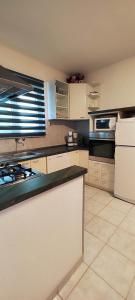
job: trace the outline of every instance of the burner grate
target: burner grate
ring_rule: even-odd
[[[4,185],[9,184],[22,180],[24,180],[36,174],[37,173],[33,172],[31,168],[26,168],[21,166],[23,165],[19,164],[6,164],[8,163],[0,165],[0,185]]]

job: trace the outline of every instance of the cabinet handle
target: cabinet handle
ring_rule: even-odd
[[[84,119],[86,117],[81,117],[79,118]]]

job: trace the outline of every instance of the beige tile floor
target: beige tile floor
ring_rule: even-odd
[[[85,186],[85,197],[84,230],[84,258],[82,263],[56,297],[55,300],[120,300],[124,299],[129,300],[135,300],[135,206],[115,198],[108,193],[89,186]]]

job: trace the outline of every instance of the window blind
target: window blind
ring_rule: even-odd
[[[24,80],[32,85],[33,91],[29,92],[24,95],[15,97],[9,97],[5,103],[0,103],[0,138],[4,137],[35,136],[40,136],[45,135],[46,130],[45,129],[45,107],[44,86],[44,82],[42,81],[17,72],[12,71],[19,77],[20,77]]]

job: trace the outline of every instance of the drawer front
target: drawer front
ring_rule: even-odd
[[[113,165],[109,164],[102,164],[101,169],[101,187],[102,187],[108,190],[113,191],[114,187],[114,165],[112,164]]]
[[[89,160],[89,170],[88,174],[89,178],[89,183],[96,186],[100,185],[101,170],[101,166],[100,163],[93,161]]]
[[[47,172],[49,173],[53,172],[66,168],[70,166],[70,159],[68,154],[66,153],[62,154],[61,154],[53,156],[47,157]]]
[[[46,157],[42,157],[44,158],[40,158],[32,160],[31,161],[31,168],[39,171],[43,173],[46,173]]]
[[[18,162],[21,164],[21,165],[27,168],[30,168],[31,166],[31,161],[29,160],[25,161]]]
[[[79,165],[79,151],[77,150],[78,151],[73,151],[68,153],[68,154],[70,158],[70,163],[71,167],[73,165]]]

